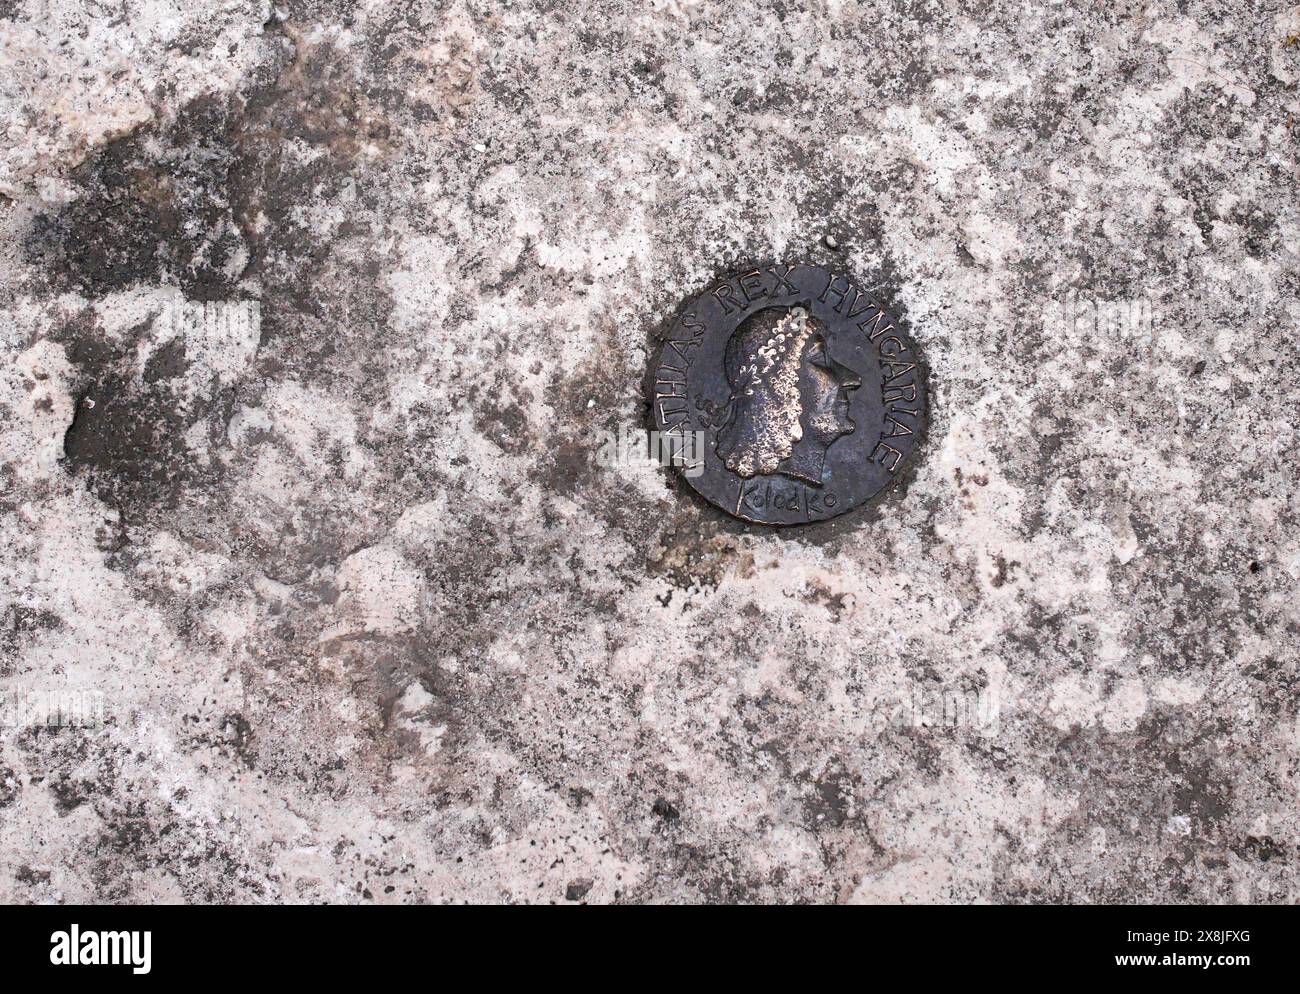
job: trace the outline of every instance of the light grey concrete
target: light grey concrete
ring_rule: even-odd
[[[0,692],[0,898],[10,901],[815,901],[1294,901],[1300,893],[1297,416],[1297,138],[1300,8],[1268,2],[922,3],[415,3],[0,2]],[[656,466],[599,464],[600,444],[642,424],[646,347],[681,301],[736,264],[767,259],[818,261],[859,275],[902,315],[928,355],[933,386],[930,441],[909,482],[858,516],[793,534],[740,527],[678,491]]]

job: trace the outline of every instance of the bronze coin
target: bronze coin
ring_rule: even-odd
[[[669,454],[688,485],[708,501],[739,519],[762,524],[793,525],[829,519],[862,505],[897,478],[916,449],[926,426],[925,372],[911,340],[884,306],[847,273],[818,266],[773,264],[746,269],[715,282],[684,306],[664,337],[647,380],[655,438],[660,452]]]

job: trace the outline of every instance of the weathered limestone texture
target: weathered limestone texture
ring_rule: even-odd
[[[0,718],[0,899],[19,902],[1110,902],[1294,902],[1299,896],[1300,497],[1297,493],[1300,6],[1255,0],[1092,2],[465,2],[0,0]],[[927,351],[932,427],[911,475],[872,506],[828,524],[781,533],[727,520],[651,464],[595,458],[608,438],[643,427],[646,355],[681,301],[745,262],[777,259],[842,267],[887,301]]]

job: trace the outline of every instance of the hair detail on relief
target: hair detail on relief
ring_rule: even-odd
[[[745,478],[775,472],[803,435],[800,422],[799,373],[804,348],[813,330],[805,310],[795,307],[768,332],[759,323],[733,336],[727,347],[726,368],[732,391],[731,417],[719,432],[718,451],[728,468]]]

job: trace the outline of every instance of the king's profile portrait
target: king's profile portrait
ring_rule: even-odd
[[[781,474],[821,487],[828,448],[839,438],[856,430],[849,416],[849,392],[861,386],[860,376],[830,356],[824,329],[805,307],[769,308],[750,316],[733,332],[726,345],[723,365],[730,390],[727,413],[716,434],[716,451],[726,467],[744,480],[757,475]]]

